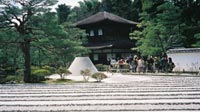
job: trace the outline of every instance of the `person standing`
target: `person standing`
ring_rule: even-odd
[[[172,72],[174,67],[175,67],[175,64],[173,62],[171,57],[168,58],[167,67],[167,72]]]
[[[133,60],[130,61],[130,68],[132,72],[136,72],[137,64],[137,56],[134,56]]]
[[[139,56],[137,63],[137,72],[139,73],[144,71],[144,60],[140,57]]]
[[[160,58],[156,57],[154,59],[154,69],[157,74],[159,71],[160,66],[159,59]]]
[[[162,65],[162,72],[166,72],[167,70],[168,57],[166,53],[164,52],[162,52],[161,61],[162,61],[161,65],[162,63],[161,67]]]
[[[153,72],[154,71],[153,68],[154,61],[152,56],[148,56],[147,61],[147,66],[148,72]]]

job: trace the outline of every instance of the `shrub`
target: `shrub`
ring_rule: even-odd
[[[6,78],[6,83],[16,83],[16,76],[10,75],[9,74]]]
[[[41,68],[37,66],[31,66],[31,70],[36,70]]]
[[[88,69],[84,69],[86,70],[81,70],[81,74],[82,74],[85,82],[88,82],[89,80],[90,75],[91,77],[91,71]]]
[[[17,75],[23,76],[24,74],[24,69],[18,69],[16,72]]]
[[[23,76],[19,75],[7,75],[7,76],[2,79],[1,79],[0,83],[4,83],[2,84],[7,83],[19,83],[23,81]]]
[[[56,71],[57,74],[59,74],[61,79],[64,79],[64,76],[71,74],[71,72],[64,67],[59,67]]]
[[[100,64],[96,64],[95,67],[100,71],[106,71],[108,67],[107,65]]]
[[[24,79],[23,75],[16,75],[15,78],[15,82],[18,83],[23,82],[23,77]]]
[[[48,70],[44,69],[36,69],[38,70],[33,70],[33,74],[38,74],[46,76],[51,74],[52,73]]]
[[[2,84],[6,83],[6,75],[2,74],[0,74],[0,84]]]
[[[45,81],[45,76],[49,75],[52,73],[48,70],[44,69],[40,69],[34,68],[32,71],[32,73],[30,79],[31,79],[30,82],[35,83],[42,82],[40,81]]]
[[[11,67],[3,67],[5,68],[0,68],[0,74],[9,75],[14,73],[14,69]]]
[[[51,74],[55,73],[55,68],[53,67],[48,66],[44,66],[41,68],[48,70],[50,73]]]
[[[10,69],[12,68],[11,67],[5,68],[3,69],[2,67],[0,70],[2,70],[0,73],[0,84],[11,83],[19,83],[23,81],[23,76],[24,72],[23,74],[23,69],[21,69],[17,70],[15,75],[11,75],[9,74],[14,74],[14,70]]]
[[[40,83],[41,81],[45,81],[45,76],[40,74],[31,74],[30,81],[32,83]]]
[[[95,72],[92,76],[93,79],[94,77],[97,81],[98,82],[102,82],[100,81],[104,79],[108,77],[103,73],[99,72],[96,73]]]
[[[122,67],[122,69],[130,69],[130,66],[128,64],[124,64]]]
[[[14,71],[13,67],[6,67],[5,70],[7,73],[12,73],[10,74],[14,73]]]

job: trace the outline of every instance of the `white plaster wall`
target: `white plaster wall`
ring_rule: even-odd
[[[168,57],[171,57],[172,59],[172,60],[176,66],[173,70],[174,71],[184,71],[182,70],[189,71],[199,71],[200,63],[200,52],[195,52],[197,53],[193,52],[195,53],[170,53],[169,52]]]

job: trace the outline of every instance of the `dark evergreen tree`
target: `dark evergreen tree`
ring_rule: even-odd
[[[141,0],[134,0],[132,3],[131,8],[131,12],[130,17],[131,15],[130,20],[132,20],[137,22],[141,21],[140,20],[139,14],[142,13],[142,4]]]
[[[184,42],[184,47],[194,47],[192,46],[195,42],[196,43],[197,40],[194,35],[199,32],[200,32],[200,27],[198,26],[198,22],[200,19],[199,11],[200,9],[200,0],[171,0],[174,4],[174,5],[179,7],[182,10],[181,15],[181,22],[185,24],[185,27],[182,29],[184,30],[182,34],[186,37],[185,41]]]
[[[105,11],[113,13],[119,16],[123,17],[127,19],[131,19],[131,10],[132,12],[131,8],[132,0],[102,0],[102,10]]]
[[[70,21],[75,22],[79,21],[80,20],[85,19],[85,18],[97,13],[98,12],[99,12],[101,8],[100,9],[101,4],[102,3],[97,0],[83,0],[85,1],[80,1],[79,4],[81,6],[77,7],[74,7],[71,12],[69,16],[70,16]]]
[[[70,14],[71,10],[71,6],[65,5],[66,4],[64,4],[58,5],[58,9],[57,7],[56,9],[58,17],[59,23],[62,23],[67,22],[68,16]]]

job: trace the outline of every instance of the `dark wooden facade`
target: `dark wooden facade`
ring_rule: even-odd
[[[100,12],[83,20],[77,23],[76,26],[82,29],[85,29],[87,34],[88,34],[87,39],[88,37],[88,43],[84,45],[86,47],[91,49],[92,53],[88,54],[90,55],[90,59],[96,64],[101,63],[105,64],[109,58],[119,58],[126,57],[134,53],[130,50],[135,46],[135,42],[131,41],[129,38],[129,34],[135,27],[137,23],[134,22],[120,17],[116,15],[106,12]]]

